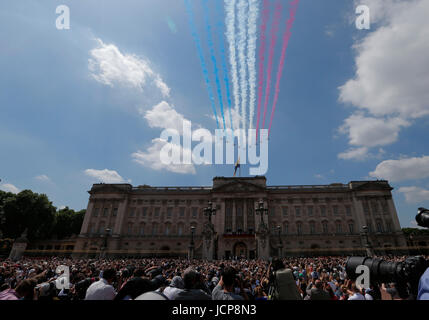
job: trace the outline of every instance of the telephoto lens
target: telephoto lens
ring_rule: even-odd
[[[367,266],[370,271],[370,281],[373,283],[377,283],[398,282],[403,280],[402,263],[400,262],[388,262],[384,260],[376,258],[364,257],[351,257],[347,260],[346,267],[346,272],[349,278],[354,280],[360,275],[355,273],[358,266],[363,265]]]
[[[429,228],[429,210],[425,208],[419,208],[418,211],[418,213],[416,217],[416,221],[420,227]]]

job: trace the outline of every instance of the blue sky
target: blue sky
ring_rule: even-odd
[[[17,191],[27,189],[47,194],[57,207],[67,206],[77,209],[85,208],[92,182],[130,182],[134,185],[210,185],[213,176],[232,176],[233,166],[196,166],[191,170],[172,170],[156,167],[151,152],[161,131],[156,112],[161,109],[179,119],[184,118],[212,131],[216,128],[197,53],[188,22],[184,2],[179,0],[111,1],[7,1],[0,3],[0,87],[0,189]],[[427,38],[429,5],[422,0],[369,0],[372,24],[370,30],[357,30],[354,23],[356,7],[361,1],[326,0],[322,1],[301,0],[288,49],[279,99],[269,144],[269,170],[266,176],[270,185],[288,185],[346,183],[353,180],[388,179],[395,189],[393,193],[402,226],[411,226],[418,206],[429,206],[429,159],[428,154],[429,96],[426,88],[429,84],[429,48]],[[209,69],[211,68],[203,21],[202,0],[191,0]],[[55,8],[62,4],[70,6],[71,30],[57,30]],[[132,68],[107,71],[99,66],[125,62],[142,69],[143,73],[136,78]],[[212,22],[216,23],[221,17],[210,0]],[[274,57],[276,70],[281,48],[280,40]],[[241,172],[247,175],[248,169],[245,165]],[[214,77],[210,71],[211,81],[214,87]],[[155,118],[147,118],[150,110]]]

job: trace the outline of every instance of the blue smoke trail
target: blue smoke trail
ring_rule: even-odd
[[[233,130],[232,110],[232,104],[230,87],[230,83],[228,73],[228,69],[227,65],[224,41],[224,31],[223,10],[223,5],[222,1],[216,1],[218,10],[218,13],[220,17],[217,26],[218,26],[219,40],[220,49],[222,66],[224,76],[224,80],[226,89],[226,94],[229,112],[230,122],[231,129]]]
[[[206,84],[208,93],[211,103],[214,115],[216,120],[217,127],[219,130],[219,123],[216,110],[215,101],[212,88],[210,81],[206,64],[204,57],[200,39],[197,32],[194,20],[193,12],[189,0],[184,0],[191,30],[192,34],[197,50],[203,72],[204,77]]]
[[[203,0],[204,18],[206,27],[207,35],[207,39],[214,70],[216,84],[218,97],[219,100],[221,113],[223,121],[224,129],[226,129],[226,125],[225,121],[224,110],[223,99],[221,89],[221,85],[219,77],[219,71],[217,65],[217,59],[216,59],[211,30],[212,28],[210,24],[209,15],[208,0]]]

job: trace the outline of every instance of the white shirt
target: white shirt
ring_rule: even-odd
[[[175,300],[178,294],[184,290],[182,289],[177,288],[173,287],[169,287],[171,286],[164,288],[163,294],[170,300]]]
[[[87,290],[85,300],[112,300],[116,297],[116,292],[112,285],[111,285],[104,279],[100,279],[100,280],[91,284]]]
[[[354,293],[353,295],[348,298],[348,300],[365,300],[364,296],[360,293]]]
[[[365,300],[374,300],[372,296],[370,294],[366,293],[365,296]]]

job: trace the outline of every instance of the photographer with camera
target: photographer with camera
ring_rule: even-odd
[[[346,269],[348,277],[354,280],[357,280],[356,267],[364,265],[370,270],[370,282],[374,285],[381,286],[383,296],[385,297],[390,295],[390,299],[400,299],[417,300],[429,299],[429,262],[423,256],[407,257],[403,262],[398,261],[390,262],[379,258],[361,257],[349,257],[346,264]],[[429,228],[429,210],[424,208],[419,208],[416,220],[419,226]],[[390,287],[385,287],[388,282]]]
[[[300,293],[300,289],[297,285],[294,278],[293,273],[291,269],[285,267],[284,262],[278,259],[274,259],[270,265],[267,272],[267,276],[269,280],[270,285],[269,294],[273,300],[302,300],[302,297]]]
[[[247,295],[243,287],[243,282],[241,278],[233,267],[227,267],[223,270],[221,278],[217,286],[213,289],[212,296],[213,300],[249,300]],[[235,286],[240,288],[240,295],[235,293]]]

